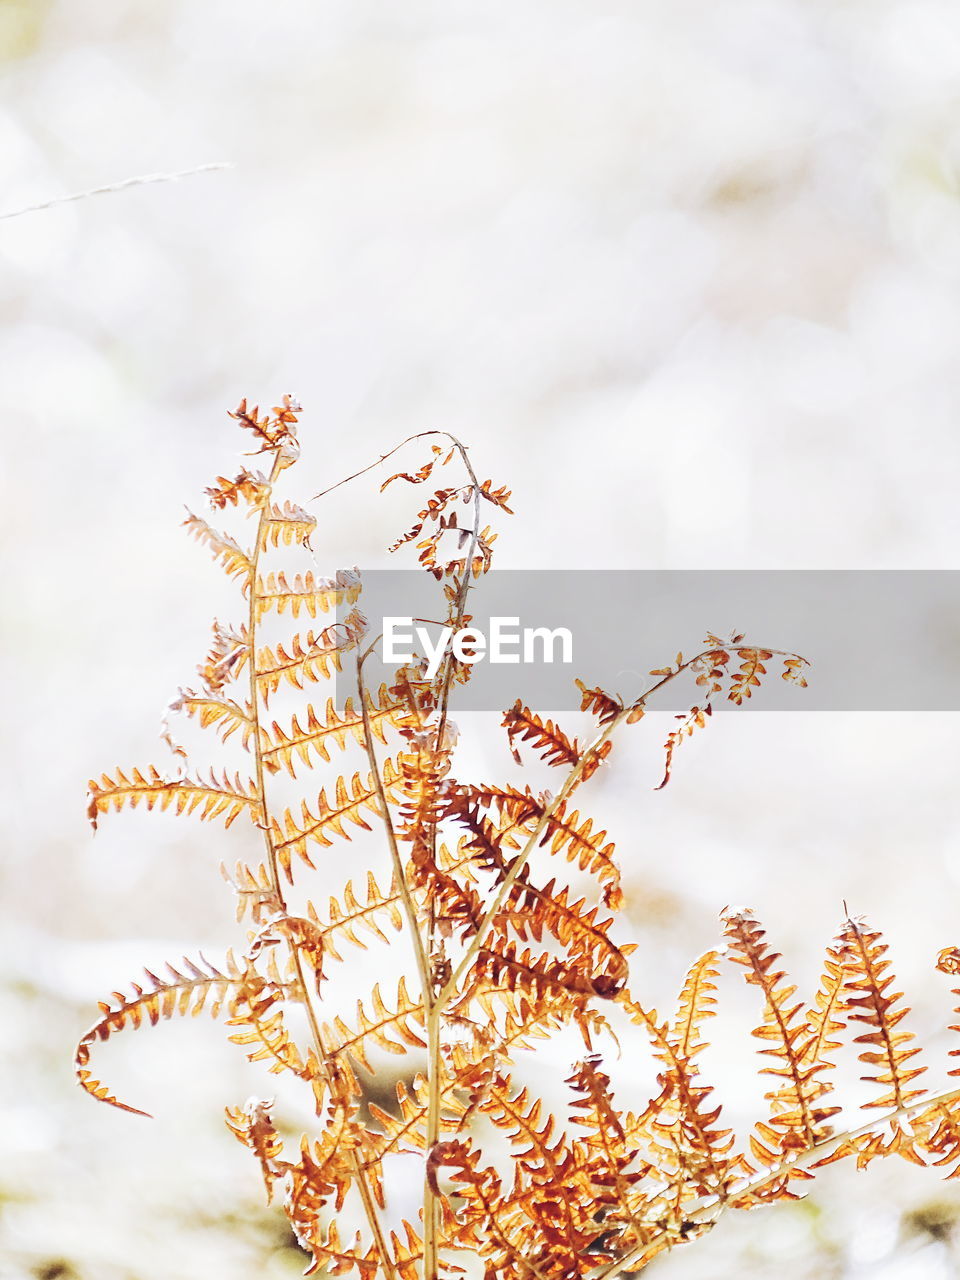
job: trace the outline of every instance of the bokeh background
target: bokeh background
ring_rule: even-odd
[[[116,765],[160,759],[159,712],[203,655],[210,615],[229,616],[231,593],[176,526],[214,474],[228,472],[242,443],[224,410],[294,392],[306,408],[295,493],[312,495],[417,430],[445,428],[469,443],[479,472],[514,488],[517,517],[502,527],[499,564],[524,568],[955,568],[960,530],[960,9],[948,0],[647,0],[246,3],[224,0],[0,0],[2,213],[133,176],[225,161],[234,167],[0,220],[0,474],[3,858],[0,867],[0,1276],[116,1280],[285,1277],[303,1268],[280,1213],[264,1209],[258,1171],[225,1130],[221,1110],[264,1084],[209,1020],[122,1037],[97,1059],[113,1086],[157,1115],[152,1123],[98,1107],[71,1083],[71,1050],[102,997],[149,965],[235,940],[232,902],[216,867],[241,853],[229,834],[137,813],[112,820],[93,842],[83,813],[86,778]],[[754,906],[807,991],[846,901],[885,928],[935,1074],[944,1072],[951,995],[932,958],[960,937],[956,714],[724,715],[684,748],[671,786],[656,794],[663,724],[641,725],[594,789],[592,812],[617,840],[626,877],[636,993],[663,1008],[730,901]],[[707,1239],[656,1264],[656,1276],[937,1280],[960,1273],[960,1192],[935,1174],[908,1167],[830,1170],[804,1204],[726,1220]],[[378,493],[370,477],[328,499],[316,543],[323,564],[387,565],[385,546],[405,526],[418,491]],[[749,1118],[750,1021],[730,986],[731,1016],[744,1024],[709,1061],[734,1119]],[[470,762],[488,777],[506,759],[492,718],[476,725]],[[890,653],[891,682],[912,656]],[[671,653],[629,657],[658,667]]]

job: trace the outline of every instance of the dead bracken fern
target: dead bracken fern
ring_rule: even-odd
[[[113,994],[76,1050],[77,1078],[93,1097],[131,1112],[92,1072],[91,1050],[120,1030],[204,1010],[225,1019],[232,1040],[279,1077],[300,1080],[317,1114],[314,1132],[285,1143],[265,1098],[226,1108],[228,1126],[259,1162],[268,1197],[279,1194],[312,1273],[429,1280],[461,1273],[556,1280],[640,1271],[658,1254],[706,1232],[726,1208],[748,1209],[796,1197],[818,1168],[849,1156],[860,1168],[891,1153],[960,1177],[960,1086],[930,1094],[918,1083],[924,1066],[877,930],[849,917],[826,952],[820,984],[809,1000],[799,994],[751,911],[723,912],[724,949],[709,950],[690,966],[675,1009],[660,1014],[628,990],[630,945],[616,941],[615,917],[623,902],[613,844],[574,803],[578,792],[610,758],[619,730],[640,720],[659,690],[686,674],[697,682],[697,702],[666,739],[666,784],[678,745],[708,720],[719,698],[738,703],[751,696],[774,661],[785,679],[803,685],[803,658],[709,633],[702,652],[655,670],[651,686],[632,702],[581,683],[582,705],[597,727],[583,742],[520,701],[503,714],[509,746],[518,764],[528,752],[558,771],[553,791],[473,782],[458,777],[451,704],[472,667],[449,649],[431,680],[422,660],[403,666],[378,690],[367,687],[363,668],[374,646],[359,608],[361,582],[354,572],[328,579],[265,563],[310,545],[317,519],[274,491],[298,455],[298,405],[289,396],[267,415],[243,402],[234,415],[268,465],[217,479],[206,493],[214,510],[246,510],[253,530],[247,545],[190,514],[185,522],[239,589],[244,615],[230,627],[218,623],[195,690],[181,688],[163,724],[173,766],[115,770],[90,783],[89,817],[136,805],[251,827],[263,859],[239,863],[229,876],[246,936],[220,964],[185,958]],[[387,479],[420,486],[457,465],[465,474],[432,491],[396,548],[410,544],[442,594],[447,624],[457,631],[468,621],[469,592],[489,569],[494,536],[484,513],[509,510],[509,490],[478,479],[463,445],[441,433],[427,433],[433,447],[422,467]],[[740,1147],[700,1069],[722,966],[737,965],[760,1000],[757,1029],[768,1106]],[[627,1111],[615,1098],[603,1054],[618,1018],[648,1038],[657,1066],[656,1088]],[[521,1076],[518,1058],[568,1027],[582,1038],[583,1056],[570,1064],[566,1109]],[[348,958],[369,943],[390,947],[392,970],[349,1015],[335,1000]],[[247,768],[193,769],[171,730],[175,717],[189,717],[247,760]],[[357,867],[350,880],[331,883],[337,845],[358,829],[380,831],[387,870]],[[854,1119],[842,1114],[832,1078],[845,1037],[874,1092]],[[418,1209],[403,1219],[384,1194],[387,1166],[420,1161]],[[402,1065],[392,1109],[369,1098],[369,1074],[387,1052]],[[354,690],[346,701],[310,691],[337,671]],[[351,751],[366,759],[319,782],[318,769]],[[296,783],[313,784],[298,809],[273,798]],[[947,946],[937,960],[941,972],[960,973],[960,951]],[[593,881],[593,891],[577,893],[563,876],[575,866]],[[292,713],[279,710],[278,695],[305,694]],[[307,896],[314,882],[329,897],[326,908]]]

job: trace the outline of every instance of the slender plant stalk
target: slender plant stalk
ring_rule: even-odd
[[[260,727],[260,697],[257,682],[256,659],[257,600],[256,584],[259,561],[263,548],[269,503],[265,500],[259,512],[250,575],[250,598],[248,620],[248,655],[253,747],[257,793],[259,798],[259,825],[263,833],[267,854],[271,888],[277,899],[281,912],[286,913],[287,909],[267,807]],[[350,1157],[365,1215],[386,1273],[390,1280],[399,1280],[381,1225],[376,1202],[359,1156],[354,1150]],[[328,1085],[333,1091],[333,1080],[329,1053],[311,997],[304,958],[295,940],[287,933],[286,940],[294,961],[318,1060],[327,1078]],[[276,451],[268,482],[270,491],[281,469],[281,455]]]

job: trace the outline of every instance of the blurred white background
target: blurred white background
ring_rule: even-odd
[[[225,0],[1,0],[3,212],[136,175],[229,160],[235,167],[0,220],[0,341],[4,855],[1,870],[0,1276],[165,1280],[298,1274],[282,1216],[262,1211],[258,1172],[222,1126],[221,1107],[250,1093],[250,1071],[215,1026],[165,1027],[103,1049],[103,1070],[116,1089],[158,1113],[153,1124],[98,1108],[71,1084],[70,1053],[101,997],[152,962],[230,943],[233,908],[216,863],[239,853],[230,835],[138,814],[112,820],[92,844],[83,811],[89,775],[158,757],[158,713],[204,652],[209,616],[228,613],[230,596],[205,557],[177,529],[183,508],[243,447],[224,409],[293,392],[305,406],[295,492],[307,497],[416,431],[442,427],[468,442],[479,473],[514,488],[516,513],[497,543],[501,567],[956,568],[960,439],[960,8],[946,0],[607,1],[230,3]],[[960,941],[956,715],[800,714],[724,716],[681,752],[672,785],[658,794],[661,725],[641,725],[595,788],[592,811],[618,842],[640,947],[633,965],[636,994],[662,1006],[695,953],[715,943],[717,911],[730,901],[752,904],[810,989],[844,900],[888,929],[919,1032],[943,1051],[951,996],[931,963],[940,946]],[[733,1220],[653,1269],[657,1275],[933,1280],[958,1274],[960,1195],[930,1171],[836,1168],[806,1205]],[[380,565],[420,493],[377,495],[368,479],[319,510],[318,552],[332,564]]]

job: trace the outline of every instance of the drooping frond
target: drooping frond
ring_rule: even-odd
[[[742,660],[738,672],[733,677],[728,696],[729,700],[739,704],[752,697],[753,690],[760,685],[762,677],[768,672],[764,664],[773,657],[772,651],[755,648],[737,648],[737,654]]]
[[[175,1014],[196,1016],[205,1009],[216,1018],[224,1007],[232,1014],[246,997],[262,991],[268,986],[267,979],[237,961],[232,951],[228,951],[224,968],[218,968],[201,956],[199,965],[185,956],[182,961],[182,971],[167,963],[164,977],[145,969],[145,984],[131,983],[131,994],[115,991],[110,1002],[99,1002],[101,1015],[80,1041],[75,1052],[75,1072],[82,1087],[95,1098],[123,1110],[144,1115],[150,1114],[117,1100],[101,1082],[93,1078],[88,1066],[91,1046],[128,1027],[138,1029],[145,1021],[154,1026],[162,1019],[171,1019]]]
[[[708,702],[702,705],[694,705],[689,712],[674,717],[682,723],[669,733],[664,743],[665,757],[663,778],[655,789],[659,790],[666,786],[672,776],[673,756],[680,744],[697,730],[704,727],[708,717],[712,716],[712,704]]]
[[[588,871],[603,883],[618,889],[620,880],[620,868],[614,859],[615,845],[608,841],[606,830],[594,831],[593,819],[587,818],[582,821],[579,810],[570,811],[567,803],[562,803],[548,821],[547,832],[540,844],[547,845],[552,853],[563,852],[569,862],[576,863],[581,870]]]
[[[208,548],[216,561],[221,565],[228,577],[238,577],[248,584],[252,573],[253,563],[250,554],[242,549],[234,539],[214,529],[203,519],[188,511],[187,518],[183,523],[189,533]]]
[[[517,741],[530,743],[546,762],[551,765],[571,768],[579,762],[582,749],[576,739],[571,740],[552,720],[544,720],[518,699],[514,705],[504,714],[502,724],[507,730],[512,752],[517,763],[522,764]]]
[[[133,768],[129,777],[119,769],[113,777],[106,774],[89,782],[88,815],[93,828],[97,829],[99,816],[111,810],[118,811],[126,805],[135,808],[142,804],[149,810],[159,807],[162,811],[172,807],[177,814],[198,812],[203,821],[221,817],[228,828],[240,813],[245,812],[252,818],[260,802],[254,785],[251,781],[244,782],[237,773],[232,779],[225,773],[220,777],[211,771],[209,779],[190,777],[166,779],[152,766],[145,772]]]
[[[211,693],[197,693],[188,689],[179,689],[177,698],[169,704],[168,713],[182,713],[196,718],[202,729],[215,725],[222,740],[226,742],[233,733],[240,731],[242,745],[248,749],[253,730],[253,720],[250,712],[235,701],[221,694]]]
[[[227,683],[238,678],[245,668],[249,659],[249,641],[245,627],[225,627],[215,620],[213,628],[213,639],[206,660],[196,668],[205,689],[212,694],[220,693]]]
[[[251,1097],[242,1107],[225,1107],[226,1124],[241,1143],[253,1152],[260,1164],[266,1191],[268,1204],[272,1201],[274,1184],[284,1176],[289,1166],[281,1159],[283,1152],[283,1143],[272,1121],[270,1111],[272,1103]]]
[[[517,879],[499,915],[493,920],[493,927],[502,934],[506,925],[521,939],[541,942],[545,931],[559,943],[572,966],[589,974],[591,987],[599,995],[609,998],[623,987],[628,971],[626,952],[614,944],[608,933],[613,918],[598,921],[599,906],[588,909],[584,898],[571,903],[569,887],[557,888],[554,879],[540,889],[526,879]]]

